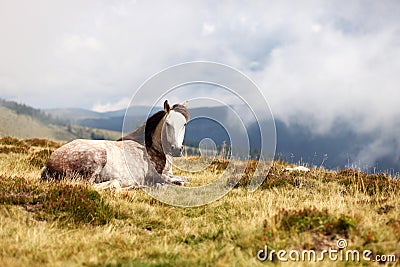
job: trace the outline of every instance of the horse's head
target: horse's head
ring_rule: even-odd
[[[176,104],[171,108],[166,100],[164,103],[164,110],[166,114],[161,136],[162,136],[162,144],[164,152],[173,156],[178,157],[182,156],[183,148],[183,143],[185,131],[186,124],[189,119],[189,114],[187,110],[187,103],[183,104]]]

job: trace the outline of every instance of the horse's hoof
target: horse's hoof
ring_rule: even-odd
[[[166,185],[163,183],[156,183],[156,189],[160,189],[164,187]]]
[[[172,184],[180,186],[184,186],[186,184],[182,181],[173,181]]]
[[[168,180],[169,183],[181,186],[183,186],[189,183],[189,179],[185,176],[172,176],[174,177],[169,177]]]

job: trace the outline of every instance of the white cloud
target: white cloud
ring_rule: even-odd
[[[320,32],[322,28],[320,24],[314,24],[311,26],[311,30],[316,33]]]
[[[90,36],[86,36],[70,35],[72,36],[67,36],[64,41],[64,44],[62,48],[68,52],[72,53],[76,52],[80,50],[84,50],[86,52],[94,51],[95,52],[99,52],[102,50],[103,46],[101,42],[95,38]]]
[[[0,1],[0,33],[2,37],[0,45],[0,97],[11,98],[39,107],[78,107],[93,108],[103,111],[123,106],[144,80],[166,67],[190,60],[207,60],[220,62],[240,69],[256,82],[268,98],[275,116],[289,123],[296,121],[309,125],[315,133],[327,134],[338,119],[348,122],[360,133],[373,132],[377,135],[376,144],[383,145],[380,138],[390,136],[398,140],[395,134],[400,128],[398,103],[400,78],[400,5],[398,1],[303,1],[299,2],[287,1],[256,1],[246,5],[240,2],[218,3],[203,1],[152,3],[148,1],[59,1],[44,0],[16,2],[11,1]]]
[[[214,33],[215,29],[215,25],[210,24],[208,23],[204,23],[203,26],[202,34],[205,35],[209,35],[213,33]]]
[[[102,103],[97,103],[93,105],[92,110],[99,112],[113,111],[117,110],[126,109],[128,106],[130,102],[130,98],[123,98],[113,103],[108,102],[104,104]]]

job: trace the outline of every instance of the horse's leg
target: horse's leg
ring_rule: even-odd
[[[167,183],[170,183],[183,186],[189,183],[190,183],[190,181],[188,177],[184,176],[177,176],[173,175],[169,172],[163,173],[163,177]]]
[[[112,189],[117,189],[115,190],[120,191],[122,188],[118,180],[114,179],[114,180],[103,182],[93,184],[93,186],[94,188],[99,190]]]
[[[98,190],[102,190],[111,189],[109,190],[115,189],[116,191],[129,190],[133,189],[140,188],[140,187],[134,185],[123,187],[120,182],[116,179],[114,179],[112,180],[93,184],[93,187]]]
[[[163,172],[163,176],[167,183],[170,183],[183,186],[189,183],[190,183],[189,178],[185,176],[177,176],[173,175],[172,167],[173,157],[169,155],[166,155],[166,163]]]

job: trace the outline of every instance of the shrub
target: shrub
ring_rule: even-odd
[[[25,146],[0,146],[0,153],[6,154],[13,153],[28,153],[29,149],[30,148],[24,145]]]
[[[28,180],[22,177],[12,177],[0,176],[0,204],[17,205],[22,205],[29,211],[33,211],[37,219],[53,221],[58,221],[62,223],[104,225],[114,218],[119,218],[120,215],[105,201],[97,191],[84,184],[69,184],[61,182],[53,182],[39,183]]]
[[[355,227],[355,223],[353,219],[349,217],[342,215],[338,218],[336,218],[330,215],[327,210],[320,211],[314,208],[307,208],[299,210],[287,210],[283,209],[276,215],[275,219],[279,221],[280,228],[287,231],[293,231],[299,233],[307,231],[324,234],[325,235],[335,235],[339,234],[348,237],[350,228]]]
[[[78,185],[71,185],[65,184],[61,186],[52,186],[48,193],[45,195],[43,203],[43,210],[45,213],[45,219],[49,218],[67,222],[80,223],[88,223],[96,225],[103,225],[109,222],[116,214],[100,195],[98,192],[86,186]]]
[[[56,142],[45,139],[35,138],[31,138],[33,139],[28,139],[24,140],[26,144],[30,145],[31,146],[42,147],[47,148],[51,147],[52,148],[57,148],[61,146],[61,144]]]
[[[352,187],[356,190],[371,196],[378,194],[386,194],[400,189],[400,180],[391,178],[384,173],[372,174],[365,173],[358,171],[350,169],[343,169],[338,172],[336,176],[333,180],[342,185],[348,187]]]
[[[5,145],[10,145],[19,146],[24,145],[24,141],[18,139],[13,137],[7,136],[0,139],[0,144]]]

